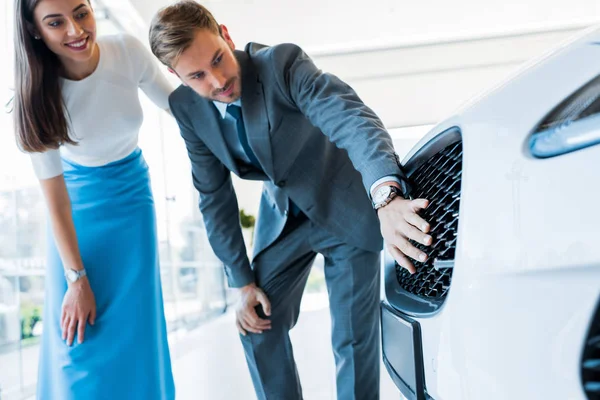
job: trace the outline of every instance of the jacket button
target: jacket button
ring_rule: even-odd
[[[280,181],[276,184],[279,187],[285,187],[286,185],[286,181],[284,180]]]
[[[288,210],[285,210],[284,213],[285,216],[288,216],[289,212]]]

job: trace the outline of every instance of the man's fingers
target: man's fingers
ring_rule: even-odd
[[[423,252],[410,243],[407,238],[402,235],[401,233],[397,233],[395,242],[393,244],[397,248],[405,255],[413,259],[424,263],[427,259],[427,254]]]
[[[406,256],[398,249],[394,246],[389,244],[388,249],[388,250],[392,256],[400,266],[406,269],[412,274],[413,274],[417,271],[416,270],[414,266]]]
[[[413,210],[413,211],[417,212],[421,210],[422,209],[426,209],[429,205],[429,200],[425,199],[414,199],[416,200],[412,200],[410,204]]]
[[[255,304],[246,305],[247,308],[243,310],[244,317],[247,322],[252,325],[253,328],[258,329],[270,329],[271,320],[260,318],[256,311],[257,304],[253,302]],[[264,292],[259,290],[256,294],[256,301],[262,306],[263,310],[266,315],[270,315],[270,303]]]
[[[245,320],[242,320],[241,323],[242,328],[246,331],[257,334],[261,334],[262,332],[263,331],[254,327]]]
[[[429,246],[432,242],[432,237],[429,235],[423,233],[418,229],[408,223],[404,223],[400,228],[404,236],[417,242],[424,245]]]
[[[410,224],[418,229],[422,232],[424,233],[428,233],[430,231],[431,227],[429,223],[415,212],[413,213],[408,213],[408,214],[405,218],[406,221]]]
[[[270,302],[267,297],[265,293],[261,291],[257,296],[257,300],[261,305],[265,314],[265,315],[270,316],[271,312],[271,307]]]
[[[243,316],[243,320],[247,323],[253,328],[262,330],[266,329],[270,329],[271,322],[268,320],[259,318],[254,309],[247,311]]]
[[[271,320],[260,318],[257,312],[257,307],[260,305],[266,315],[270,315],[271,311],[270,307],[270,303],[263,291],[256,287],[250,292],[246,293],[238,307],[236,313],[236,324],[241,334],[244,335],[248,332],[260,334],[265,330],[271,329]]]
[[[238,330],[238,331],[242,336],[246,336],[246,332],[242,327],[238,319],[236,317],[236,326]]]
[[[250,318],[250,317],[245,320],[249,323],[255,328],[264,330],[265,329],[269,329],[271,328],[271,324],[270,320],[267,320],[256,317],[257,318]]]
[[[86,326],[86,322],[87,318],[84,317],[84,318],[79,319],[78,323],[77,336],[79,345],[80,344],[84,341],[84,335]]]

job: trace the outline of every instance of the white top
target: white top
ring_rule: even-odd
[[[69,136],[76,141],[78,145],[64,144],[58,149],[51,149],[41,153],[32,153],[31,157],[36,175],[39,179],[47,179],[63,174],[61,156],[83,166],[101,166],[124,158],[137,148],[139,131],[143,120],[143,116],[138,94],[138,87],[159,107],[165,110],[169,108],[168,97],[173,89],[165,77],[160,71],[154,58],[141,42],[129,35],[115,35],[97,38],[100,51],[99,64],[94,72],[83,80],[75,81],[61,78],[62,94],[68,112]]]

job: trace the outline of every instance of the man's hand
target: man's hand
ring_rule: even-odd
[[[255,307],[261,305],[265,315],[270,316],[271,312],[271,305],[265,293],[253,283],[239,289],[240,297],[236,307],[236,325],[241,335],[245,336],[249,332],[260,334],[265,330],[271,329],[271,324],[270,320],[260,318],[256,312]]]
[[[396,197],[388,204],[378,210],[378,215],[380,220],[381,232],[386,244],[386,248],[402,268],[407,269],[412,275],[417,271],[410,259],[417,260],[423,262],[427,260],[427,255],[411,244],[408,239],[411,239],[428,247],[432,242],[432,237],[426,234],[430,231],[430,224],[418,215],[418,211],[426,208],[429,204],[428,200],[424,199],[407,200],[400,197]]]

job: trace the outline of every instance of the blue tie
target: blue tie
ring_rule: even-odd
[[[242,146],[252,165],[260,170],[262,170],[260,163],[252,150],[249,145],[244,125],[244,123],[241,111],[241,107],[230,103],[227,107],[227,112],[236,120],[236,124],[238,137]]]
[[[230,103],[227,107],[227,111],[236,121],[236,125],[237,129],[238,137],[242,146],[252,165],[258,169],[262,171],[263,169],[249,145],[248,140],[246,133],[242,115],[241,111],[241,107]],[[294,216],[298,216],[301,212],[301,211],[290,199],[289,202],[291,212]]]

